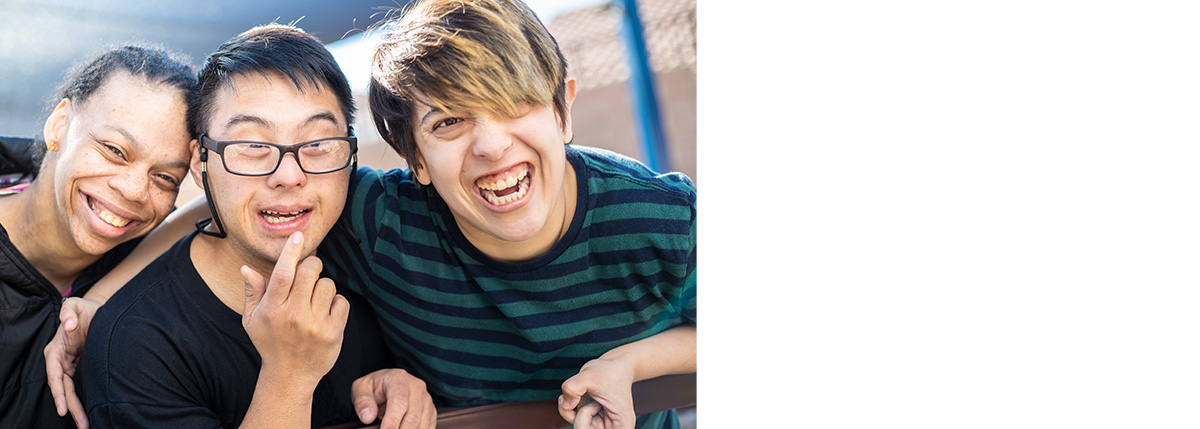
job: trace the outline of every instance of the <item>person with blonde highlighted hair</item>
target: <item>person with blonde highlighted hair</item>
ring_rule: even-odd
[[[410,164],[407,171],[382,171],[360,168],[353,177],[344,218],[353,234],[334,231],[323,244],[322,254],[332,279],[365,296],[378,313],[388,343],[401,366],[425,381],[438,406],[470,406],[501,402],[558,399],[562,418],[578,427],[679,427],[674,411],[634,416],[631,383],[656,376],[696,372],[696,188],[684,174],[653,172],[640,162],[612,152],[573,145],[571,109],[577,86],[553,37],[527,5],[515,0],[423,0],[381,29],[387,33],[373,58],[369,100],[372,117],[383,138]]]

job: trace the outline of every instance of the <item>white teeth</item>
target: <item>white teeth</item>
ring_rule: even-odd
[[[528,168],[522,168],[518,174],[509,177],[505,179],[487,183],[477,182],[476,185],[482,189],[487,190],[491,190],[493,191],[506,189],[515,185],[527,177],[528,172]]]
[[[105,210],[96,208],[93,203],[90,208],[100,218],[110,225],[120,228],[129,224],[130,220],[125,219]]]

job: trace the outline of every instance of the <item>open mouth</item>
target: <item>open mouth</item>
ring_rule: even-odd
[[[102,207],[98,207],[94,199],[90,197],[86,197],[89,209],[99,218],[111,226],[118,228],[122,228],[128,225],[131,221],[115,214]]]
[[[310,212],[312,210],[306,209],[293,212],[281,212],[269,210],[264,210],[259,212],[261,217],[267,222],[271,224],[280,224],[292,221]]]
[[[530,186],[529,163],[523,163],[499,174],[479,178],[475,183],[484,199],[491,204],[499,206],[519,200],[527,194]]]

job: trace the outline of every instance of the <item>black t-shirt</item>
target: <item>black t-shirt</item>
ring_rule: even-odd
[[[237,427],[243,420],[251,402],[262,360],[242,326],[240,315],[223,304],[207,286],[190,261],[190,244],[196,233],[182,239],[127,284],[100,309],[93,320],[80,366],[82,395],[89,419],[94,427],[163,428]],[[332,370],[320,381],[314,393],[312,424],[317,427],[357,421],[349,393],[352,381],[374,370],[391,366],[372,312],[360,297],[344,293],[352,306],[340,354]]]

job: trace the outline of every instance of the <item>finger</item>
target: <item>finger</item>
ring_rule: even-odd
[[[374,422],[376,419],[378,411],[378,406],[371,394],[365,394],[353,393],[353,403],[359,417],[361,423],[368,425]]]
[[[296,266],[292,289],[290,293],[289,300],[293,299],[300,303],[310,303],[313,295],[315,286],[319,279],[323,266],[321,260],[313,255],[305,258]]]
[[[85,344],[88,324],[85,322],[79,324],[77,328],[72,331],[68,331],[64,327],[63,332],[62,351],[63,361],[68,365],[64,365],[64,372],[70,375],[74,374],[75,365],[74,364],[77,359],[82,356],[83,350]]]
[[[340,294],[336,294],[333,298],[330,308],[330,314],[335,324],[335,328],[340,332],[344,330],[347,323],[350,306],[347,299]]]
[[[426,396],[425,404],[426,402],[425,410],[422,428],[433,428],[436,426],[437,418],[437,411],[435,406],[434,406],[430,397]]]
[[[264,297],[266,290],[266,285],[262,276],[252,269],[247,266],[243,265],[240,270],[244,280],[245,300],[242,314],[244,321],[248,320]]]
[[[594,418],[602,408],[599,403],[592,401],[590,399],[576,409],[576,415],[573,424],[575,429],[589,429],[593,427],[593,424],[598,423]],[[597,424],[596,426],[601,426]]]
[[[582,399],[587,394],[586,385],[576,382],[578,376],[567,379],[562,385],[563,401],[559,401],[563,409],[574,409],[578,407]]]
[[[352,384],[351,389],[352,402],[362,424],[370,424],[377,418],[378,406],[374,392],[373,373],[356,379]]]
[[[79,298],[70,298],[65,300],[60,311],[60,323],[67,332],[73,331],[78,325],[79,316],[83,311],[79,303]]]
[[[320,278],[314,287],[312,298],[312,305],[314,309],[325,310],[325,314],[332,314],[332,306],[334,297],[337,295],[336,285],[330,278]]]
[[[298,231],[291,235],[285,244],[268,281],[266,294],[271,295],[272,302],[283,302],[291,293],[291,289],[294,282],[296,269],[300,260],[304,239],[303,233]]]
[[[44,349],[48,385],[51,391],[58,415],[65,416],[67,411],[63,385],[62,380],[64,372],[62,368],[61,360],[61,339],[63,334],[61,325],[54,338]]]
[[[418,429],[421,427],[423,410],[421,410],[417,407],[411,407],[406,412],[400,424],[400,429]]]
[[[559,413],[562,418],[568,422],[574,422],[576,413],[574,406],[567,406],[567,399],[564,395],[560,395],[558,399],[559,405]]]
[[[383,411],[383,416],[380,427],[382,429],[399,429],[402,421],[408,411],[408,398],[395,392],[388,392],[387,402]]]
[[[408,403],[408,408],[401,422],[401,429],[417,429],[423,427],[426,420],[424,420],[425,412],[425,401],[415,398],[422,398],[421,392],[416,390],[414,387],[410,387],[407,393]]]
[[[68,408],[79,429],[87,429],[88,422],[84,408],[79,398],[75,389],[73,379],[69,377],[65,377],[63,381],[67,398]]]

